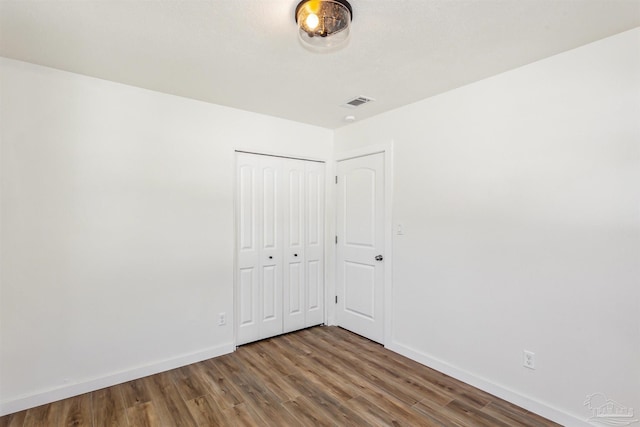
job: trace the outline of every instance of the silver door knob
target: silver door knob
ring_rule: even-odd
[[[381,255],[377,255],[375,258],[376,261],[381,261],[383,260],[383,256]]]

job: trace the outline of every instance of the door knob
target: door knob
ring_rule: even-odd
[[[273,256],[270,256],[267,258],[272,259],[273,259]]]
[[[296,253],[295,252],[294,257],[297,257],[299,255]]]
[[[381,261],[383,260],[383,256],[381,255],[377,255],[375,258],[376,261]]]

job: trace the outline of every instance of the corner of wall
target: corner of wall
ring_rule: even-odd
[[[437,371],[484,391],[509,402],[519,406],[529,411],[565,426],[585,427],[590,425],[585,421],[548,405],[535,400],[483,378],[477,376],[471,373],[453,366],[422,352],[416,350],[406,345],[394,341],[384,347],[390,350],[409,358]]]

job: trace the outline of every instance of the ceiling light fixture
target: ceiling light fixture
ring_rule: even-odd
[[[298,26],[299,38],[304,47],[314,51],[323,52],[335,50],[343,46],[348,42],[351,22],[353,18],[351,5],[345,0],[303,0],[297,5],[295,13],[295,19]]]

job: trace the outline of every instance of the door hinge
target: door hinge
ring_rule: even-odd
[[[338,184],[338,176],[335,176],[335,183]]]
[[[336,234],[335,239],[335,244],[339,243],[338,242],[338,237]]]
[[[338,297],[336,294],[335,299],[335,304],[339,303],[338,302]]]

